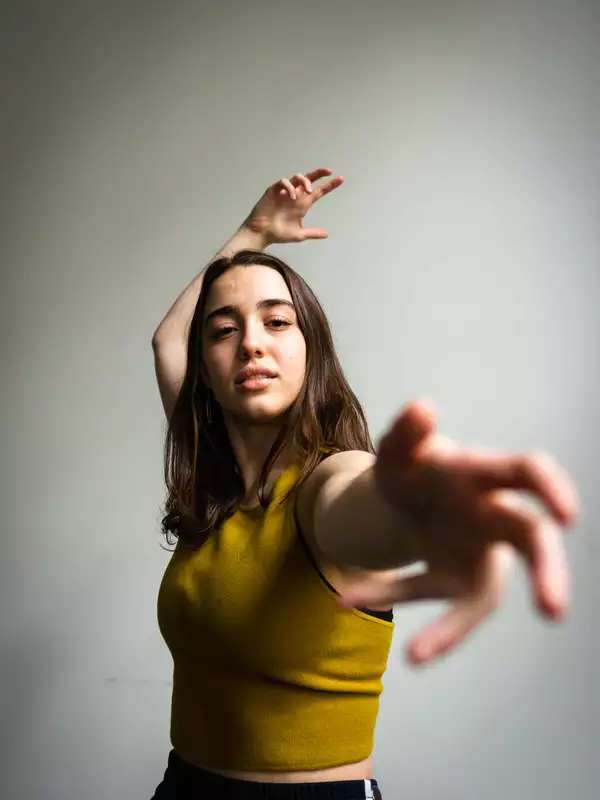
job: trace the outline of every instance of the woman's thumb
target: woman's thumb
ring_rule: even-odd
[[[435,408],[433,402],[430,398],[423,398],[407,404],[400,415],[396,419],[387,433],[382,440],[382,444],[393,443],[396,463],[400,452],[405,458],[407,463],[411,461],[415,450],[435,429],[437,422]]]
[[[433,404],[428,399],[409,403],[382,438],[378,444],[374,475],[376,484],[390,503],[404,510],[420,515],[429,503],[430,482],[422,464],[417,460],[418,451],[426,448],[437,423]]]
[[[314,239],[322,239],[328,237],[328,231],[324,229],[318,228],[312,228],[308,229],[303,229],[303,240],[311,238]]]

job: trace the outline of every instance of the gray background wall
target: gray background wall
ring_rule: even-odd
[[[518,563],[504,605],[457,650],[427,669],[411,670],[402,649],[410,636],[445,610],[441,601],[395,607],[396,628],[376,737],[376,773],[386,798],[592,800],[598,789],[598,590],[597,397],[599,388],[598,103],[600,8],[596,2],[315,2],[7,3],[2,14],[2,384],[2,744],[2,797],[53,800],[150,797],[167,764],[171,660],[156,625],[157,588],[169,556],[160,546],[163,422],[149,339],[173,299],[241,222],[266,186],[283,175],[327,165],[346,178],[344,187],[318,204],[306,221],[330,229],[329,240],[271,248],[306,276],[328,313],[345,370],[365,408],[375,441],[407,400],[428,394],[437,403],[440,430],[466,445],[551,450],[575,477],[583,500],[583,521],[564,537],[573,581],[571,614],[561,626],[544,621],[533,608],[525,565]]]

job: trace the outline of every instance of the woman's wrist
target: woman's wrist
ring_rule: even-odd
[[[270,238],[266,232],[253,229],[245,220],[232,236],[214,257],[213,260],[222,257],[230,257],[235,253],[243,249],[264,250],[272,243]]]
[[[270,232],[270,221],[266,217],[248,216],[240,226],[237,232],[257,242],[258,246],[252,249],[264,249],[275,242]]]

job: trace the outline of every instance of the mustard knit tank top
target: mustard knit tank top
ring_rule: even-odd
[[[391,613],[341,608],[336,599],[336,592],[320,575],[298,528],[292,503],[276,503],[299,477],[300,469],[295,465],[283,471],[276,480],[268,509],[238,510],[196,550],[183,549],[178,542],[165,571],[158,594],[158,625],[174,661],[170,735],[172,746],[182,758],[207,768],[265,771],[313,770],[356,762],[370,756],[382,685],[394,628]]]

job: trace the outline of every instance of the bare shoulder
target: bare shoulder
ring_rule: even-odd
[[[370,468],[375,462],[376,456],[368,452],[360,450],[349,450],[331,454],[324,458],[311,474],[309,480],[313,480],[316,484],[320,484],[334,476],[341,475],[346,475],[350,478],[359,474],[366,469]]]
[[[376,456],[366,451],[353,450],[336,453],[327,457],[317,466],[299,489],[296,501],[297,518],[303,535],[320,569],[337,591],[342,592],[351,588],[354,582],[360,582],[364,588],[366,579],[377,586],[384,585],[395,570],[363,570],[344,564],[338,564],[327,560],[319,548],[314,532],[313,524],[315,507],[319,494],[330,481],[343,484],[352,480],[375,463]],[[391,605],[373,606],[380,610],[389,610]]]
[[[349,482],[374,464],[376,456],[368,452],[359,450],[350,450],[332,454],[326,457],[312,472],[298,491],[297,501],[297,511],[302,530],[307,536],[313,539],[313,521],[316,502],[320,493],[327,482],[331,480],[343,482]]]

